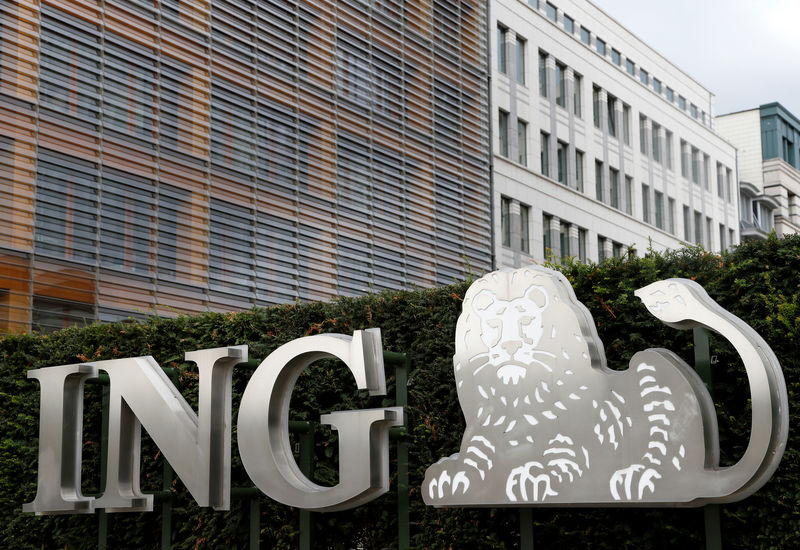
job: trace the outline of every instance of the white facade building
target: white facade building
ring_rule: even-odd
[[[568,256],[597,261],[634,247],[641,253],[650,246],[657,250],[679,247],[683,242],[698,243],[715,252],[739,242],[738,194],[736,188],[735,149],[712,130],[714,95],[597,7],[586,0],[562,0],[553,3],[542,0],[492,0],[491,5],[492,93],[495,231],[496,262],[500,266],[515,266]]]

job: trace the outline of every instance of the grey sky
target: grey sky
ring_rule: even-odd
[[[753,108],[765,103],[777,101],[800,118],[800,9],[800,0],[591,0],[598,6],[667,58],[710,90],[716,97],[716,115]]]

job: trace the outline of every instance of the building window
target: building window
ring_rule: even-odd
[[[634,214],[633,213],[633,177],[625,175],[625,212],[630,215]]]
[[[518,153],[518,162],[527,167],[527,123],[519,118],[517,124]]]
[[[519,83],[525,85],[525,62],[526,58],[525,54],[526,46],[526,41],[517,35],[516,42],[516,78]]]
[[[726,169],[726,198],[729,203],[732,199],[732,190],[731,186],[732,178],[732,170],[727,168]],[[731,245],[733,242],[731,239]]]
[[[582,76],[578,74],[574,74],[573,99],[573,107],[575,116],[582,119]]]
[[[651,223],[650,200],[650,188],[647,184],[642,184],[642,217],[643,221],[647,223]]]
[[[552,254],[551,229],[553,217],[548,214],[543,214],[542,232],[543,238],[543,254],[544,258],[548,258]]]
[[[690,106],[690,113],[693,118],[698,118],[698,109],[696,105],[692,104]]]
[[[550,176],[549,157],[549,143],[550,135],[544,132],[541,132],[540,137],[540,142],[541,146],[540,153],[540,157],[541,171],[542,175],[549,177]]]
[[[645,85],[649,85],[649,75],[647,71],[641,68],[639,70],[639,77],[641,82]]]
[[[530,239],[529,230],[530,208],[529,206],[520,204],[520,237],[521,241],[520,244],[522,253],[530,254]]]
[[[566,143],[559,140],[557,143],[557,154],[558,182],[567,185],[567,158],[568,146]]]
[[[556,82],[556,103],[562,107],[566,107],[566,66],[560,63],[556,62],[555,74]]]
[[[656,93],[660,95],[662,91],[662,86],[661,81],[654,77],[653,80],[653,89]]]
[[[640,140],[640,149],[641,153],[647,155],[648,139],[646,126],[647,118],[641,114],[639,118]]]
[[[606,248],[606,238],[598,235],[597,241],[598,247],[598,262],[602,262],[607,259]]]
[[[584,153],[581,151],[576,149],[575,154],[576,180],[576,186],[577,190],[582,192],[584,187]]]
[[[595,42],[597,51],[601,56],[605,57],[606,53],[606,42],[598,37]]]
[[[547,53],[539,50],[539,89],[541,97],[548,97],[548,90],[547,67]]]
[[[709,250],[713,249],[712,234],[713,236],[713,222],[711,217],[706,217],[705,238],[705,247]]]
[[[506,43],[508,29],[498,25],[497,32],[497,47],[498,69],[499,73],[508,74],[508,65]]]
[[[626,62],[626,70],[629,75],[634,76],[635,76],[635,63],[629,59],[627,59]]]
[[[571,224],[561,221],[560,224],[559,231],[560,247],[562,261],[570,257],[572,252],[570,245],[570,232]]]
[[[678,98],[678,105],[681,110],[685,111],[686,109],[686,100],[683,96],[679,95]]]
[[[684,237],[684,241],[691,242],[691,225],[690,210],[688,206],[683,206],[683,215]]]
[[[676,230],[676,225],[675,221],[676,213],[676,204],[674,198],[668,198],[668,232],[674,235]]]
[[[707,190],[711,191],[710,184],[710,174],[711,176],[710,167],[710,159],[709,155],[703,154],[703,172],[702,176],[704,181],[704,185]]]
[[[593,86],[593,123],[596,128],[601,128],[601,107],[600,103],[601,99],[601,91],[599,87]]]
[[[581,27],[580,35],[581,37],[581,41],[588,46],[591,42],[591,34],[589,30],[584,27]]]
[[[655,162],[661,163],[662,159],[661,150],[660,125],[653,121],[651,130],[652,152],[652,156]]]
[[[689,179],[689,159],[688,157],[689,153],[688,144],[681,138],[680,143],[681,172],[682,177]]]
[[[620,209],[620,200],[619,177],[619,171],[613,168],[609,168],[610,194],[610,198],[611,206],[615,208]]]
[[[585,263],[587,259],[586,251],[587,231],[584,229],[578,228],[578,257],[580,261]]]
[[[666,97],[667,99],[670,103],[674,103],[674,92],[670,87],[666,87]]]
[[[623,104],[623,137],[625,145],[630,145],[631,141],[631,133],[630,126],[631,110],[630,106]]]
[[[611,55],[613,63],[619,66],[621,65],[621,56],[620,52],[615,49],[612,48],[611,53]]]
[[[691,147],[691,178],[694,183],[700,185],[700,154],[698,149],[694,147]]]
[[[726,236],[727,232],[725,227],[723,224],[719,224],[719,238],[720,250],[723,251],[727,248],[726,243]]]
[[[539,0],[528,0],[528,5],[532,7],[536,10],[540,9],[539,8]]]
[[[574,19],[569,16],[565,14],[563,16],[563,22],[565,31],[572,35],[573,33],[574,35]]]
[[[503,196],[501,199],[501,223],[502,245],[510,248],[511,239],[510,222],[510,209],[511,199]]]
[[[557,22],[557,7],[552,4],[548,2],[546,2],[546,14],[549,19],[554,22]]]
[[[665,130],[665,141],[666,163],[668,169],[673,169],[673,134],[670,130]]]
[[[660,229],[664,229],[664,206],[663,193],[659,191],[654,191],[655,213],[655,225]]]
[[[607,100],[606,104],[607,108],[608,126],[608,131],[609,135],[613,137],[617,137],[616,109],[616,98],[610,95],[607,95]]]
[[[782,137],[782,159],[791,165],[795,167],[795,154],[794,145],[792,141],[786,137]]]
[[[508,125],[509,119],[509,114],[503,110],[499,110],[499,129],[498,134],[500,150],[500,154],[505,157],[509,158],[509,129]]]
[[[595,173],[596,195],[596,199],[601,202],[603,202],[604,194],[604,189],[603,174],[604,168],[602,162],[595,160]]]
[[[694,235],[695,239],[694,242],[699,245],[703,245],[703,219],[701,212],[694,210]]]

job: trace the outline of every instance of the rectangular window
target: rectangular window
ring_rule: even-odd
[[[695,210],[694,213],[694,235],[695,239],[694,242],[699,245],[703,245],[703,218],[701,213]]]
[[[612,60],[614,64],[619,65],[617,66],[621,65],[621,56],[620,52],[615,49],[612,48],[611,53]]]
[[[639,77],[641,82],[645,85],[649,85],[649,75],[647,71],[641,68],[639,70]]]
[[[660,126],[658,123],[654,122],[652,124],[651,136],[652,136],[652,156],[655,162],[661,163],[662,159],[661,151]]]
[[[539,0],[528,0],[528,5],[532,7],[536,10],[540,9],[539,8]]]
[[[728,202],[732,201],[733,196],[732,195],[732,189],[731,185],[732,179],[732,170],[727,168],[726,169],[726,198]],[[730,240],[731,244],[733,244],[733,240]]]
[[[547,66],[547,53],[539,50],[539,89],[541,97],[548,97],[548,89]]]
[[[647,223],[651,223],[650,200],[650,188],[647,184],[642,184],[642,217],[643,221]]]
[[[563,22],[565,31],[572,35],[573,33],[574,35],[574,19],[569,16],[565,14],[563,16]]]
[[[668,232],[674,235],[676,230],[676,204],[674,198],[668,198]]]
[[[530,206],[520,204],[520,236],[521,242],[520,244],[522,253],[530,254],[530,241],[529,228]]]
[[[517,127],[518,155],[518,162],[527,167],[527,123],[518,118]]]
[[[702,177],[703,175],[705,189],[711,191],[710,184],[710,159],[709,155],[703,154],[703,172]]]
[[[648,154],[648,139],[646,126],[647,118],[641,114],[639,118],[640,140],[640,152],[646,155]]]
[[[625,175],[625,212],[630,215],[634,214],[633,213],[633,177]]]
[[[580,261],[585,263],[587,259],[586,251],[587,231],[579,228],[578,233],[578,257]]]
[[[606,53],[606,42],[598,37],[595,42],[597,51],[601,56],[605,57]]]
[[[617,137],[616,109],[616,98],[610,95],[607,95],[607,106],[608,128],[608,133],[613,137]]]
[[[623,137],[625,145],[630,145],[631,141],[631,133],[630,126],[631,110],[630,106],[623,104]]]
[[[685,111],[686,109],[686,100],[683,96],[679,95],[678,98],[678,105],[681,110]]]
[[[588,46],[591,42],[591,34],[589,30],[584,27],[581,27],[580,35],[581,37],[581,41]]]
[[[604,199],[604,188],[603,175],[604,167],[602,162],[595,160],[595,172],[596,194],[596,199],[602,203]]]
[[[497,30],[497,49],[498,69],[499,73],[508,74],[508,64],[506,44],[507,32],[506,28],[498,25]]]
[[[499,110],[499,129],[498,134],[500,149],[500,154],[505,157],[509,158],[509,130],[508,126],[509,118],[509,114],[503,110]]]
[[[597,241],[598,247],[598,262],[602,262],[607,259],[606,248],[606,238],[598,235]]]
[[[682,177],[689,179],[689,170],[688,145],[682,138],[680,141],[681,173]]]
[[[552,216],[547,214],[543,214],[542,232],[543,238],[543,255],[546,259],[550,257],[552,253],[551,230]]]
[[[667,99],[670,103],[674,103],[674,92],[670,87],[666,87],[666,97]]]
[[[712,234],[713,236],[713,222],[711,217],[706,217],[705,239],[704,244],[707,250],[713,250]]]
[[[694,147],[691,147],[691,178],[694,183],[700,185],[700,154],[698,149]]]
[[[720,250],[723,251],[727,248],[726,243],[726,238],[727,232],[725,227],[723,224],[719,224],[719,238]]]
[[[556,62],[555,76],[556,80],[556,103],[560,106],[566,108],[566,66],[560,63]]]
[[[655,225],[660,229],[664,229],[664,206],[663,193],[659,191],[654,191],[655,221]]]
[[[593,121],[595,128],[601,128],[601,107],[600,103],[601,99],[601,91],[599,87],[593,86]]]
[[[716,165],[717,193],[719,197],[724,198],[724,173],[722,165],[718,161]]]
[[[653,80],[653,89],[656,93],[660,95],[662,91],[662,86],[661,81],[654,77]]]
[[[613,257],[616,258],[621,258],[623,254],[623,246],[621,243],[613,242],[612,245],[612,249]]]
[[[525,57],[526,41],[517,35],[516,42],[516,77],[518,83],[525,85],[525,65],[526,55]]]
[[[558,182],[567,185],[567,158],[568,146],[566,143],[559,140],[557,143],[557,152]]]
[[[635,76],[635,63],[629,59],[626,59],[626,70],[629,75],[634,76]]]
[[[574,75],[573,98],[573,107],[575,116],[582,119],[582,76],[576,73]]]
[[[560,225],[559,232],[561,255],[562,259],[565,259],[571,256],[572,253],[570,245],[570,232],[571,224],[561,221]]]
[[[576,149],[575,156],[576,178],[576,186],[577,190],[582,192],[584,187],[584,153],[581,151]]]
[[[610,200],[611,206],[615,208],[620,209],[620,200],[619,177],[619,171],[613,168],[609,168],[610,192]]]
[[[690,210],[688,206],[683,206],[683,215],[684,237],[684,241],[691,242],[691,223]]]
[[[549,158],[549,143],[550,135],[544,132],[541,132],[540,137],[540,143],[541,147],[540,152],[540,157],[541,171],[542,175],[550,177]]]
[[[690,106],[690,113],[693,118],[698,118],[698,109],[696,105],[692,104]]]
[[[666,163],[668,169],[673,169],[673,134],[670,130],[665,130],[665,143]]]
[[[501,223],[502,245],[508,247],[511,245],[511,233],[510,210],[511,199],[503,196],[501,199]]]
[[[548,18],[552,21],[557,23],[557,7],[552,4],[548,2],[546,2],[546,14]]]

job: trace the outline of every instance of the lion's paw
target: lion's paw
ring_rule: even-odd
[[[656,470],[641,464],[634,464],[627,467],[616,471],[611,477],[609,485],[612,496],[615,500],[633,500],[633,495],[632,491],[635,486],[636,492],[636,500],[642,500],[645,489],[652,494],[655,490],[654,480],[661,479],[661,475]],[[620,495],[620,489],[624,489],[624,493]]]
[[[465,469],[464,464],[451,457],[441,460],[427,469],[423,486],[428,502],[437,502],[452,496],[465,495],[473,484],[476,472]]]
[[[506,481],[506,495],[511,502],[543,502],[547,496],[557,496],[558,493],[552,489],[551,482],[551,476],[545,470],[541,463],[534,461],[530,461],[519,467],[512,469]]]

